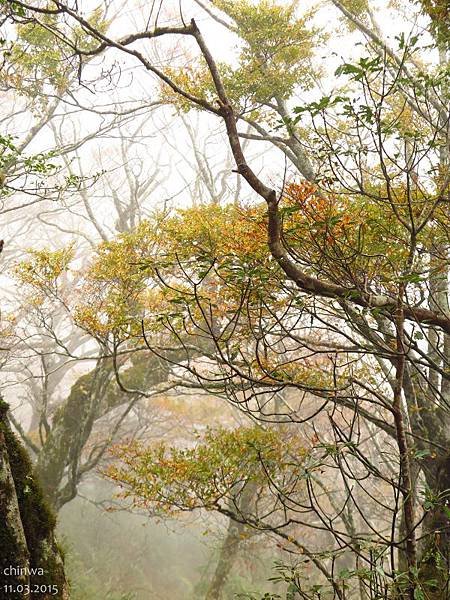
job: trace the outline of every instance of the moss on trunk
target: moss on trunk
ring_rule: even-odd
[[[14,592],[15,585],[28,585],[38,590],[30,596],[36,599],[55,598],[69,598],[62,554],[55,539],[56,518],[45,499],[41,488],[34,474],[31,462],[26,451],[11,430],[7,420],[8,405],[0,400],[0,449],[1,453],[0,476],[0,517],[1,521],[0,532],[0,598],[11,600],[28,597],[22,592]],[[51,585],[53,593],[48,589]]]

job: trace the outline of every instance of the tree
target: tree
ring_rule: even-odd
[[[47,504],[26,452],[10,429],[6,414],[9,407],[2,400],[1,409],[0,438],[0,481],[1,485],[0,506],[3,523],[1,536],[2,542],[2,553],[0,566],[1,595],[5,597],[16,599],[22,598],[31,588],[41,599],[55,596],[68,599],[68,587],[64,571],[63,555],[55,540],[55,531],[56,521],[52,511]]]
[[[253,110],[264,107],[278,115],[278,134],[265,135],[266,113],[250,120],[260,139],[274,142],[308,183],[292,180],[278,190],[266,184],[246,160],[238,127],[249,111],[235,91],[236,75],[217,63],[194,19],[169,27],[148,26],[117,39],[97,29],[66,3],[54,0],[49,6],[18,2],[30,18],[53,12],[78,25],[98,43],[90,50],[71,46],[80,58],[113,48],[127,55],[166,84],[184,106],[197,106],[222,120],[239,174],[265,203],[264,230],[268,239],[268,252],[256,257],[254,270],[239,256],[215,256],[203,248],[188,265],[174,261],[163,280],[182,309],[161,319],[186,349],[181,330],[198,339],[199,332],[213,344],[208,354],[218,367],[212,378],[201,373],[186,350],[183,365],[204,388],[226,394],[230,400],[263,419],[303,421],[298,406],[282,415],[263,412],[268,397],[283,389],[310,393],[318,403],[305,420],[312,421],[321,409],[329,408],[330,429],[317,444],[327,468],[338,474],[346,501],[360,516],[362,529],[351,534],[340,531],[341,507],[331,517],[316,500],[316,481],[312,483],[309,509],[332,535],[335,552],[348,547],[357,566],[361,560],[368,570],[356,568],[351,572],[369,595],[440,598],[448,596],[448,384],[448,181],[448,31],[445,5],[424,3],[417,5],[430,19],[422,22],[430,38],[400,32],[394,45],[382,36],[370,3],[351,5],[333,0],[334,6],[364,41],[358,58],[343,62],[336,75],[347,79],[341,89],[295,107],[288,84],[285,98],[259,87],[279,58],[288,74],[283,46],[265,47],[272,38],[266,26],[256,33],[255,20],[239,18],[251,13],[250,3],[213,2],[234,20],[245,45],[241,64],[262,76],[258,80],[242,84]],[[176,68],[161,70],[139,49],[140,40],[158,40],[169,36],[193,40],[203,62],[192,80],[183,79]],[[219,284],[231,290],[231,307],[224,310],[213,298]],[[277,25],[287,14],[265,1],[255,9],[258,18],[277,12]],[[385,482],[390,504],[374,493],[376,482]],[[151,339],[144,320],[148,348],[170,361]],[[377,460],[372,451],[381,444],[386,448]],[[179,266],[178,285],[174,285],[173,264]],[[285,20],[282,36],[291,32]],[[382,528],[391,522],[387,535]]]

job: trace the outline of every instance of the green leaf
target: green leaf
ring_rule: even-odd
[[[427,449],[423,449],[425,450],[416,450],[414,454],[414,458],[417,459],[422,459],[428,456],[430,456],[431,452]]]

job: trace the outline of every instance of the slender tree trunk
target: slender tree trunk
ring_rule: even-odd
[[[205,600],[221,600],[223,597],[223,591],[237,557],[244,531],[246,526],[230,518],[228,523],[227,532],[219,553],[219,559],[216,568],[205,597]],[[240,495],[238,504],[239,518],[243,517],[250,512],[254,496],[256,492],[256,487],[252,482],[246,484]]]
[[[404,319],[403,306],[404,286],[400,283],[398,295],[398,302],[396,314],[396,348],[397,352],[393,402],[392,409],[395,424],[400,463],[400,489],[403,499],[402,513],[403,517],[406,537],[405,546],[405,554],[407,566],[407,580],[405,592],[402,597],[409,600],[416,600],[416,583],[414,574],[417,567],[417,547],[415,529],[414,500],[413,478],[412,474],[410,449],[408,444],[407,429],[401,404],[405,377],[406,351],[404,340]]]
[[[219,558],[216,568],[205,597],[205,600],[221,600],[223,597],[223,590],[236,559],[240,543],[242,540],[241,536],[246,526],[229,519],[226,535],[222,545],[220,549]]]

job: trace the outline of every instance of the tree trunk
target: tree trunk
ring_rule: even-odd
[[[37,458],[36,471],[43,486],[46,497],[56,511],[76,496],[79,479],[79,470],[83,449],[92,432],[96,419],[106,414],[112,409],[132,400],[132,396],[120,390],[115,380],[112,362],[101,360],[93,370],[83,375],[74,383],[66,400],[55,412],[50,432]],[[122,376],[124,383],[143,389],[149,389],[167,380],[167,368],[157,359],[150,360],[147,355],[127,369]],[[64,485],[65,480],[69,474],[69,481]]]
[[[220,550],[218,563],[209,587],[205,596],[205,600],[222,600],[224,588],[230,574],[236,559],[246,526],[241,523],[229,518],[229,521],[226,535]],[[256,486],[252,482],[247,483],[239,495],[235,500],[238,505],[238,509],[235,516],[240,519],[250,512],[253,498],[256,492]]]
[[[427,600],[445,600],[450,598],[450,585],[449,581],[450,563],[450,451],[448,455],[427,459],[424,469],[424,475],[428,488],[432,491],[435,501],[426,513],[422,527],[422,542],[420,548],[420,580],[425,591]]]
[[[59,598],[64,600],[69,598],[67,581],[65,576],[63,557],[55,539],[56,519],[46,503],[41,489],[35,478],[30,460],[25,450],[10,429],[7,417],[8,405],[0,399],[0,581],[0,598],[11,600],[27,598],[40,599]],[[27,585],[33,591],[30,595]]]
[[[205,597],[205,600],[221,600],[223,597],[223,590],[231,571],[236,558],[240,543],[242,540],[241,535],[245,529],[244,525],[229,519],[226,536],[220,549],[219,558],[216,568]]]
[[[449,574],[450,562],[450,424],[448,409],[450,397],[449,381],[438,374],[438,368],[446,370],[450,367],[450,339],[448,334],[439,334],[431,327],[428,337],[428,355],[437,368],[429,367],[427,397],[421,407],[421,418],[426,428],[426,436],[430,441],[439,443],[440,448],[448,448],[448,452],[429,445],[430,455],[422,463],[423,472],[431,497],[422,526],[422,541],[420,547],[420,580],[429,600],[444,600],[450,598]],[[429,288],[430,292],[429,303],[430,309],[449,316],[448,287],[448,247],[444,244],[436,244],[432,249],[430,260]],[[448,173],[448,149],[441,149],[441,168],[443,172]]]

